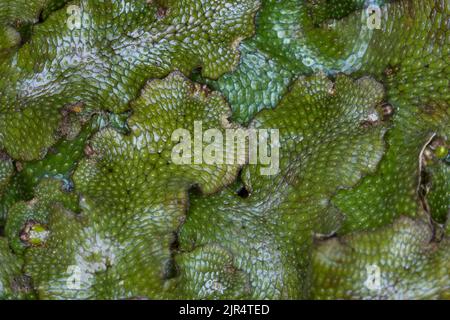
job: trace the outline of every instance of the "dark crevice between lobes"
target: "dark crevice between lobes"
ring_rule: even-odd
[[[30,22],[24,23],[18,19],[12,26],[20,35],[21,38],[17,48],[19,48],[23,46],[31,40],[33,33],[33,28],[37,25],[43,24],[50,17],[52,13],[63,8],[68,1],[60,1],[51,4],[47,7],[43,7],[37,13],[34,22]]]
[[[175,256],[179,253],[180,249],[179,236],[179,230],[178,229],[177,231],[173,232],[172,235],[172,241],[170,245],[170,258],[167,262],[164,268],[164,270],[163,279],[168,280],[178,277],[179,273],[178,267],[176,263]]]
[[[445,139],[434,134],[424,147],[420,155],[420,179],[417,191],[418,200],[423,211],[424,211],[433,231],[433,236],[431,242],[438,243],[443,240],[444,234],[443,226],[449,221],[442,224],[433,215],[432,209],[428,201],[428,197],[433,181],[432,173],[427,169],[433,162],[443,160],[438,157],[438,151],[441,147],[446,145]]]
[[[238,196],[244,199],[248,198],[250,195],[250,194],[246,187],[244,186],[238,190],[237,193]]]

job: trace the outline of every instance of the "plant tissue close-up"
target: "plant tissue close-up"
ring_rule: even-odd
[[[0,0],[0,300],[129,300],[450,300],[450,0]]]

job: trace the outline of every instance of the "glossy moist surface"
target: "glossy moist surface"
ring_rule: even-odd
[[[449,157],[450,113],[450,2],[445,0],[395,0],[389,1],[339,0],[101,0],[0,0],[0,299],[450,299],[450,214]],[[177,143],[171,137],[179,127],[194,137],[198,120],[205,131],[211,129],[224,135],[232,129],[248,135],[252,130],[279,129],[279,169],[265,176],[263,164],[205,162],[175,163],[172,152]]]

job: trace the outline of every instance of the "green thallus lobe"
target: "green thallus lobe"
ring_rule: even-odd
[[[446,1],[421,0],[380,1],[380,29],[368,27],[366,7],[375,2],[355,1],[246,0],[242,1],[167,0],[141,1],[74,1],[64,7],[66,1],[0,1],[0,149],[0,191],[4,237],[0,238],[0,298],[11,298],[133,298],[234,299],[238,298],[397,299],[448,299],[450,285],[448,132],[449,116],[449,6]],[[271,176],[260,176],[261,165],[199,164],[174,165],[171,156],[173,131],[181,127],[191,131],[200,119],[206,128],[247,130],[236,123],[246,123],[249,129],[280,129],[280,171]],[[211,86],[216,92],[187,79],[184,75]]]

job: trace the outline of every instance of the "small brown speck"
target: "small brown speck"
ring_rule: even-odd
[[[20,232],[20,240],[24,242],[28,242],[30,239],[30,232],[32,228],[36,223],[36,222],[32,220],[28,220],[25,225]]]
[[[82,112],[84,104],[82,102],[78,102],[80,103],[77,103],[71,106],[70,111],[73,112],[78,113]]]
[[[390,66],[388,66],[384,71],[384,75],[388,77],[395,75],[398,71],[398,67]]]
[[[20,172],[23,170],[23,164],[20,162],[18,161],[15,163],[16,169],[19,173]]]
[[[159,7],[157,10],[156,16],[158,20],[162,19],[167,16],[167,13],[168,9],[164,7]]]
[[[84,149],[84,152],[86,156],[90,157],[94,155],[95,153],[94,149],[89,145],[86,145]]]
[[[368,128],[372,127],[376,125],[376,122],[371,121],[367,120],[360,123],[361,128],[367,129]]]
[[[381,108],[383,115],[383,116],[385,120],[391,117],[394,113],[394,109],[392,105],[388,103],[386,103],[382,105]]]
[[[393,73],[393,69],[389,67],[384,70],[384,74],[387,76],[391,76]]]

